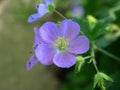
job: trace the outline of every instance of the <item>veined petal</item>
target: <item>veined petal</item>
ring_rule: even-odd
[[[50,65],[54,62],[52,61],[54,54],[55,56],[55,49],[50,45],[44,44],[40,44],[40,46],[39,44],[35,50],[35,54],[39,61],[44,65]]]
[[[47,22],[41,26],[40,30],[40,34],[43,41],[47,43],[53,43],[54,41],[55,40],[56,40],[59,35],[59,31],[55,23],[49,22]]]
[[[69,52],[77,54],[82,54],[88,51],[90,46],[89,45],[89,39],[88,41],[87,37],[83,36],[79,36],[77,37],[69,43],[68,50]]]
[[[33,46],[35,47],[42,41],[40,36],[39,29],[35,27],[34,28],[34,39]]]
[[[33,57],[32,55],[28,61],[27,60],[26,66],[27,72],[29,70],[39,62],[34,54]]]
[[[39,17],[40,19],[39,14],[36,13],[31,15],[28,17],[28,23],[31,23],[39,19]]]
[[[53,63],[59,67],[64,68],[68,68],[72,66],[76,63],[76,58],[73,54],[66,52],[64,53],[56,53],[53,59]]]
[[[39,4],[37,7],[38,12],[39,16],[40,17],[44,16],[47,12],[49,12],[47,5],[42,3],[43,4]]]
[[[72,40],[73,39],[78,35],[80,31],[80,27],[77,23],[72,21],[73,20],[64,20],[63,22],[62,20],[60,27],[61,35],[68,39],[68,40]]]

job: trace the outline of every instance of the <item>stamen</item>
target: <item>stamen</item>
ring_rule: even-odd
[[[55,44],[56,42],[55,47],[60,51],[65,51],[67,46],[68,46],[68,42],[67,42],[66,38],[62,37],[59,37],[56,41],[55,39]]]

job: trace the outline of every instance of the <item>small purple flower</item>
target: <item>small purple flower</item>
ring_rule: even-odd
[[[46,65],[50,65],[54,63],[57,66],[63,68],[68,68],[72,66],[76,63],[76,59],[75,55],[78,54],[82,54],[88,51],[89,49],[89,40],[84,36],[83,35],[79,36],[78,35],[80,31],[80,27],[77,23],[72,21],[73,20],[64,20],[63,22],[62,20],[60,27],[57,27],[55,23],[51,22],[47,22],[40,28],[39,32],[43,42],[45,43],[43,43],[38,45],[36,49],[35,50],[35,54],[37,58],[42,64]]]
[[[48,6],[53,4],[53,0],[44,0],[43,3],[42,3],[38,5],[37,6],[37,13],[35,13],[29,16],[28,19],[28,23],[31,23],[39,19],[45,15],[45,14],[49,12],[48,7]]]
[[[80,6],[74,6],[72,10],[72,16],[74,17],[81,18],[84,14],[84,8]]]
[[[34,35],[35,33],[34,37],[33,48],[34,46],[33,53],[35,49],[36,49],[37,45],[41,43],[41,38],[39,34],[39,29],[35,27],[34,28]],[[26,69],[29,70],[39,62],[36,56],[34,55],[32,55],[29,59],[26,64]]]

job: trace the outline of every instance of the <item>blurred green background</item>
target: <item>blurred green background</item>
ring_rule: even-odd
[[[57,22],[63,19],[54,13],[51,13],[44,16],[44,17],[37,21],[31,24],[28,24],[27,21],[28,16],[36,12],[35,8],[34,8],[37,3],[40,0],[0,0],[0,90],[92,90],[94,73],[95,74],[96,73],[94,68],[92,64],[85,63],[80,73],[76,75],[74,73],[74,68],[66,69],[60,69],[54,66],[45,67],[39,63],[29,71],[26,71],[25,66],[26,62],[32,54],[28,53],[32,50],[32,46],[34,34],[33,31],[33,27],[36,26],[39,28],[44,22],[48,21],[52,21]],[[109,16],[109,11],[115,7],[120,6],[120,0],[55,0],[56,5],[56,9],[65,15],[66,15],[67,11],[71,10],[71,7],[74,2],[79,1],[79,5],[84,7],[85,11],[85,15],[89,14],[94,16],[99,19]],[[120,90],[120,62],[116,61],[113,59],[99,52],[97,52],[96,57],[98,67],[100,71],[104,72],[113,78],[114,82],[112,83],[106,83],[107,87],[108,90]],[[104,41],[104,40],[103,36],[102,38],[98,40],[98,45],[102,46],[108,51],[119,57],[120,57],[120,40],[119,35],[120,29],[117,31],[112,32],[112,34],[107,34],[104,36],[108,37],[108,41]],[[115,16],[116,18],[113,23],[120,27],[120,9],[116,11],[115,12]],[[96,90],[100,90],[97,86]],[[114,35],[118,32],[117,36]]]

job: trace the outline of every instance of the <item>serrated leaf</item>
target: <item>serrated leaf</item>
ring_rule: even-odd
[[[95,27],[94,28],[91,33],[92,33],[93,39],[94,40],[101,35],[107,31],[106,28],[112,21],[114,19],[112,17],[108,17],[106,18],[101,20],[97,20],[99,21],[97,22]]]

